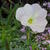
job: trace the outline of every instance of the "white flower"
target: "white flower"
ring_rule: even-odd
[[[43,32],[45,29],[45,27],[47,23],[46,17],[47,15],[47,11],[38,4],[37,3],[35,4],[31,4],[33,5],[27,4],[23,7],[18,8],[16,12],[16,19],[20,21],[22,25],[27,26],[28,26],[33,30],[31,31],[38,32]]]

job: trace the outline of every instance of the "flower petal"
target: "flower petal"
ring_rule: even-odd
[[[43,20],[43,19],[39,20],[35,20],[37,21],[33,24],[31,24],[33,25],[29,27],[32,29],[32,31],[37,32],[43,32],[45,29],[45,27],[47,23],[46,19]]]
[[[36,3],[37,4],[32,4],[33,14],[34,17],[38,17],[40,10],[42,9],[40,5]]]
[[[47,14],[47,12],[44,8],[40,8],[42,7],[38,4],[32,4],[33,10],[33,16],[36,18],[41,17],[42,18],[46,18]]]
[[[23,8],[24,14],[29,17],[30,16],[32,16],[33,12],[32,6],[30,4],[26,4]]]
[[[47,12],[44,8],[42,9],[41,9],[39,13],[39,17],[44,18],[46,18],[47,14]]]
[[[39,4],[35,3],[36,4],[32,4],[32,6],[33,10],[38,11],[42,8],[41,7]]]
[[[23,7],[19,8],[18,8],[16,12],[16,19],[20,21],[21,21],[21,19],[24,14]]]

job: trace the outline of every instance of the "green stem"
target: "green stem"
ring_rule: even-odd
[[[27,32],[27,45],[29,45],[29,32]]]

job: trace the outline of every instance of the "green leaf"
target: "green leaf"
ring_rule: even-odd
[[[38,50],[37,43],[33,43],[32,46],[32,50]]]
[[[11,17],[13,13],[14,12],[15,12],[17,8],[19,5],[20,4],[16,4],[13,9],[10,9],[9,14],[7,20],[8,20],[7,23],[9,23],[11,18],[13,17]]]

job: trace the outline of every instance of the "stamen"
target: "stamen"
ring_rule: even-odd
[[[32,19],[31,17],[28,21],[29,24],[32,24]]]

